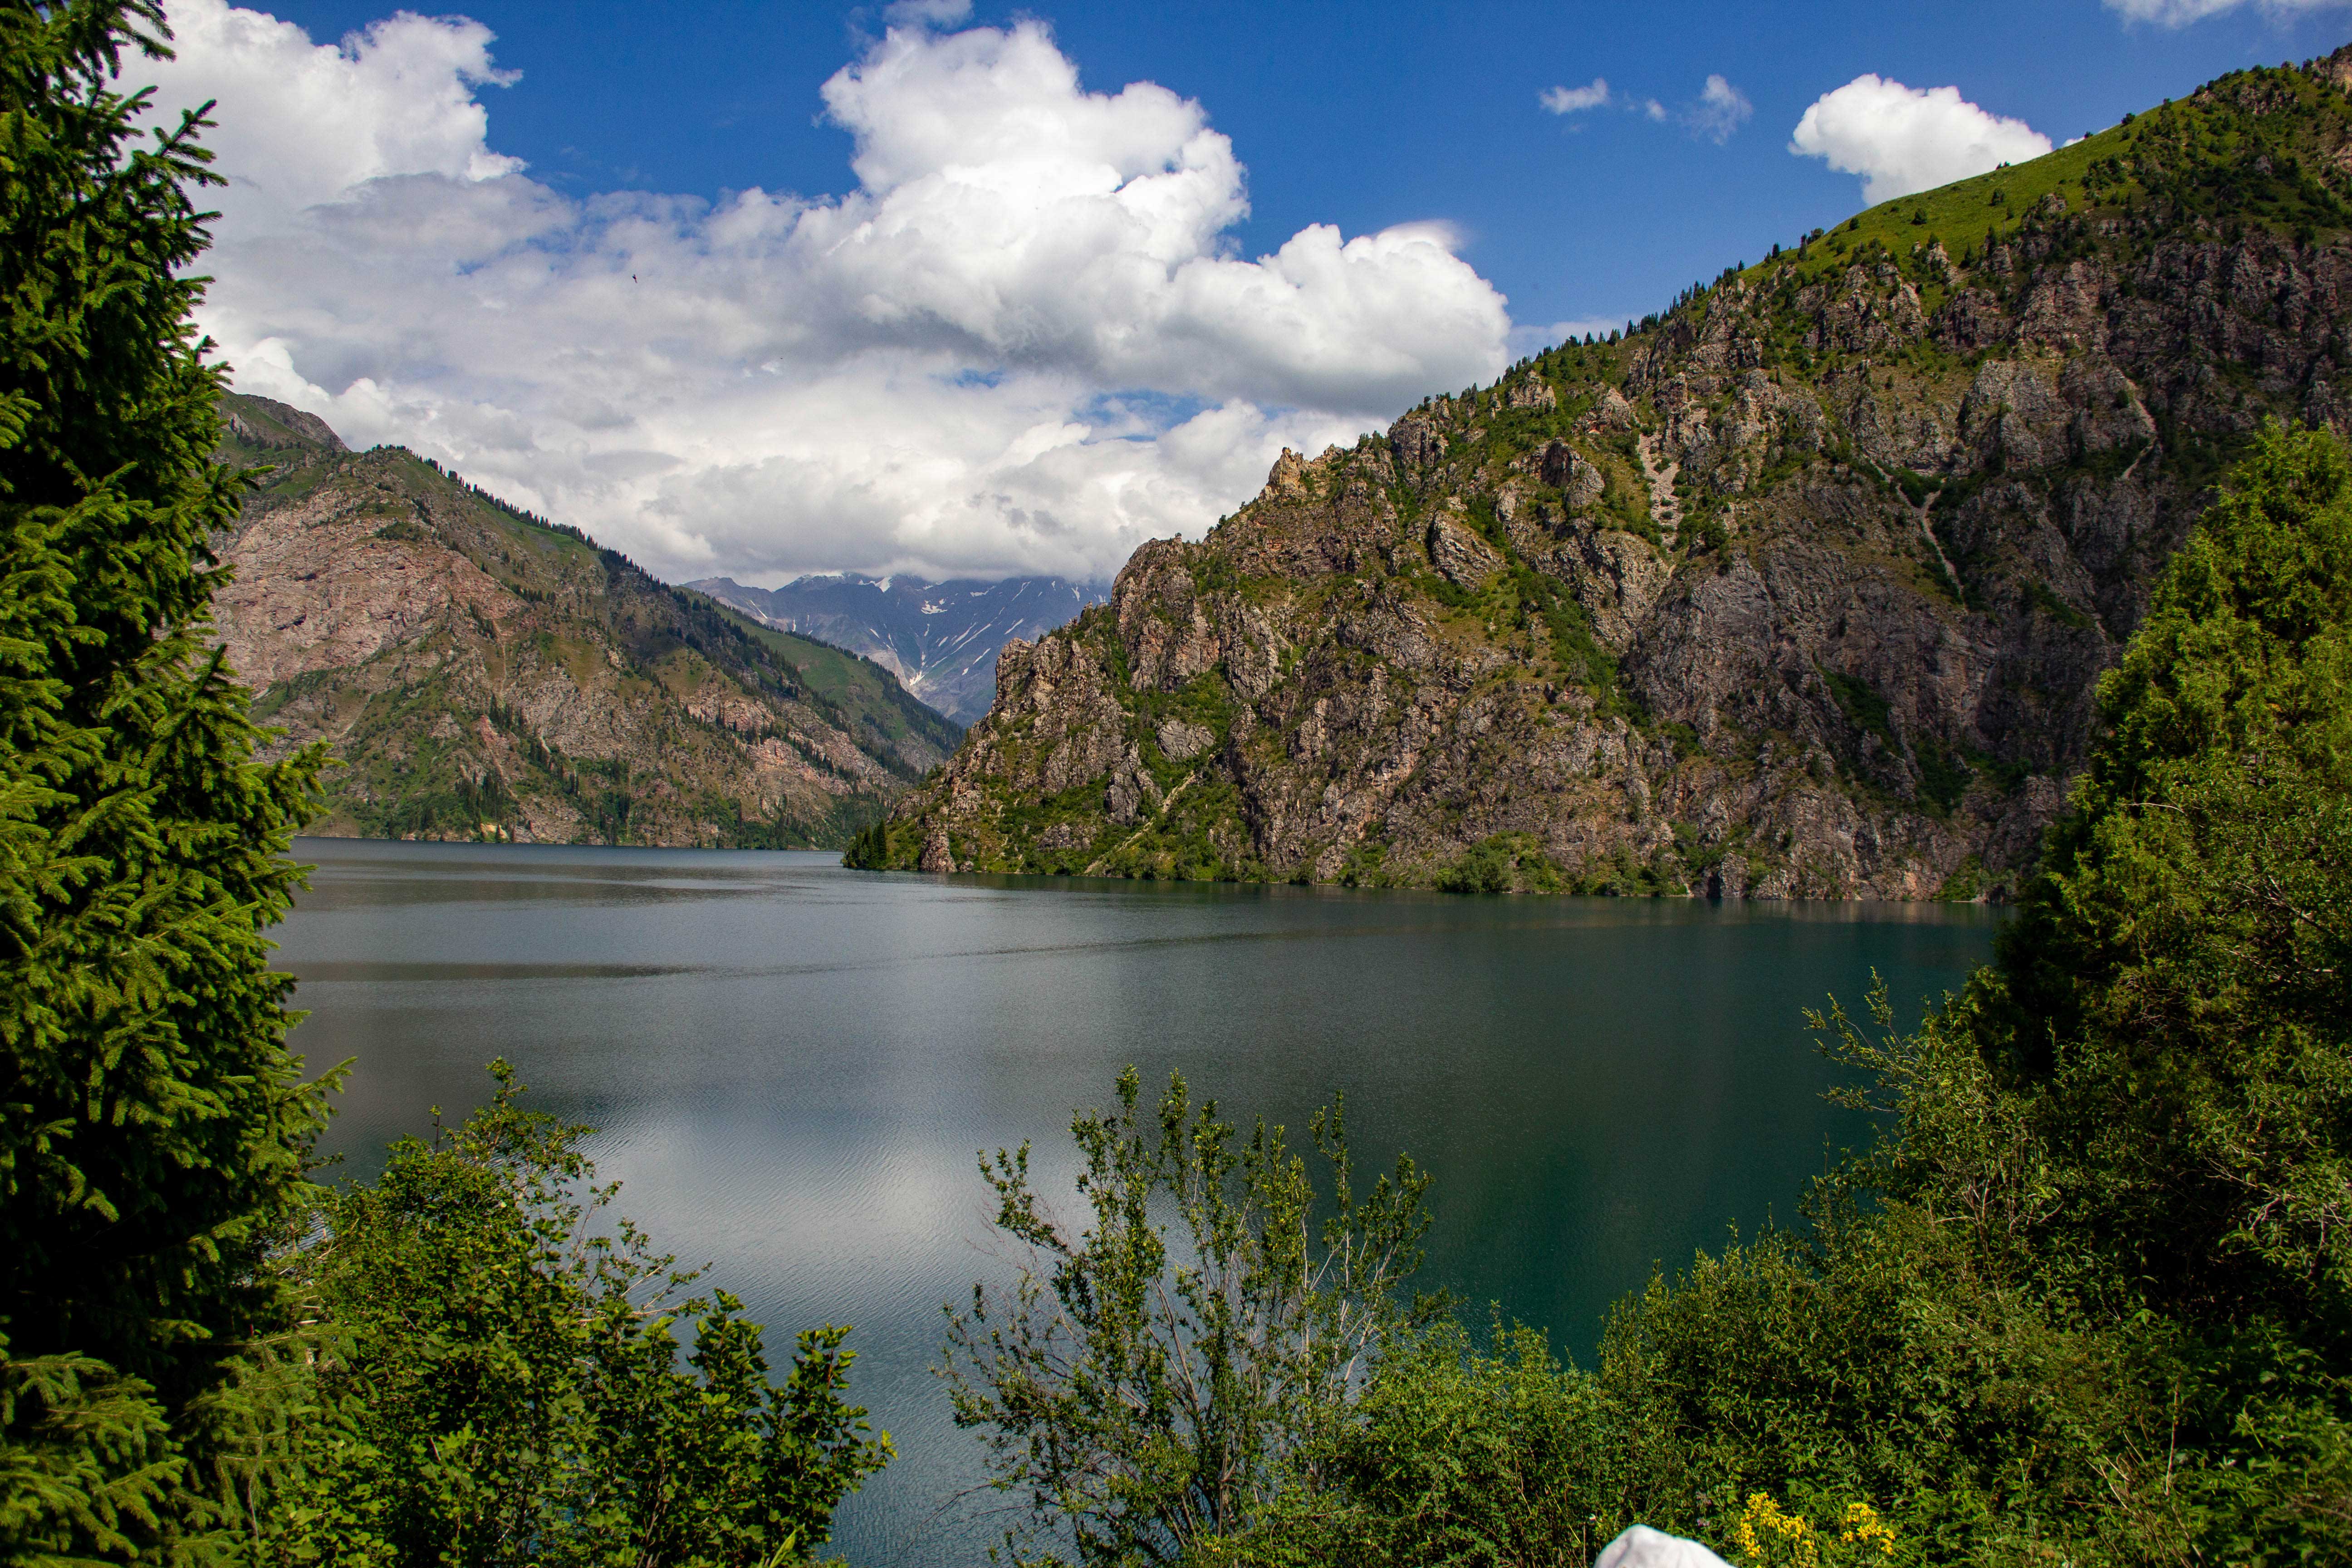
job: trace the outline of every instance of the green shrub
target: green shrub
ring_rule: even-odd
[[[1499,894],[1513,891],[1515,862],[1509,849],[1497,839],[1489,839],[1472,847],[1458,861],[1438,872],[1435,884],[1439,891],[1465,894]]]
[[[1321,1192],[1281,1129],[1259,1123],[1245,1141],[1174,1076],[1155,1106],[1141,1101],[1139,1075],[1131,1066],[1118,1078],[1117,1109],[1076,1117],[1085,1228],[1052,1213],[1030,1181],[1028,1145],[982,1161],[1001,1231],[1026,1255],[1008,1287],[974,1286],[969,1310],[951,1311],[943,1357],[957,1425],[982,1431],[993,1486],[1019,1510],[1006,1542],[1014,1562],[1056,1562],[1066,1549],[1086,1565],[1218,1561],[1248,1544],[1287,1495],[1325,1489],[1299,1462],[1323,1453],[1349,1423],[1355,1396],[1387,1344],[1406,1342],[1439,1304],[1395,1299],[1421,1264],[1427,1178],[1407,1159],[1358,1192],[1339,1106],[1314,1114],[1308,1137],[1329,1176]]]
[[[1568,890],[1569,880],[1529,833],[1508,833],[1491,836],[1471,847],[1458,860],[1439,871],[1433,883],[1438,891],[1465,894],[1499,894],[1516,892],[1553,893]]]
[[[636,1562],[718,1566],[775,1562],[824,1544],[836,1502],[889,1458],[889,1438],[867,1436],[863,1412],[842,1397],[851,1360],[840,1327],[805,1331],[784,1384],[771,1384],[760,1331],[726,1292],[680,1300],[691,1279],[625,1220],[605,1235],[589,1222],[613,1198],[578,1147],[586,1130],[522,1108],[511,1072],[499,1062],[495,1099],[461,1127],[397,1142],[382,1180],[334,1194],[289,1269],[299,1289],[324,1311],[307,1410],[295,1439],[300,1479],[287,1507],[262,1528],[270,1561],[396,1565],[447,1562],[488,1568]],[[681,1366],[677,1327],[691,1322],[693,1343]]]

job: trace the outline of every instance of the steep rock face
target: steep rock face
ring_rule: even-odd
[[[944,773],[905,799],[866,863],[997,870],[1766,896],[1996,897],[2029,862],[2090,739],[2094,690],[2223,465],[2264,416],[2346,428],[2352,342],[2352,114],[2344,95],[2352,52],[2301,70],[2252,71],[2048,158],[1880,208],[1685,296],[1621,342],[1571,343],[1521,364],[1495,387],[1430,401],[1351,449],[1282,458],[1259,498],[1198,543],[1155,542],[1136,553],[1105,606],[1000,660],[996,703]]]
[[[955,728],[907,695],[886,671],[844,652],[761,627],[699,595],[659,584],[613,552],[515,512],[398,447],[352,455],[316,417],[260,398],[229,397],[223,405],[230,457],[274,469],[219,551],[235,575],[216,598],[216,625],[230,669],[257,689],[257,716],[286,731],[279,747],[327,740],[344,765],[329,773],[329,816],[313,830],[349,835],[694,845],[841,843],[948,752]]]

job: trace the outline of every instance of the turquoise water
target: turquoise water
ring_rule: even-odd
[[[1886,978],[1906,1022],[1989,956],[1996,915],[1940,906],[1471,899],[1324,889],[856,874],[825,855],[412,845],[304,839],[314,884],[280,933],[280,966],[299,975],[298,1046],[315,1067],[357,1058],[329,1144],[353,1174],[376,1169],[385,1140],[482,1100],[493,1055],[515,1061],[541,1105],[600,1128],[592,1152],[624,1186],[619,1207],[770,1327],[772,1347],[820,1321],[855,1323],[856,1393],[897,1439],[901,1458],[842,1511],[835,1543],[856,1565],[978,1563],[994,1529],[954,1498],[975,1479],[972,1440],[953,1430],[933,1375],[943,1303],[993,1269],[975,1152],[1034,1140],[1047,1183],[1066,1184],[1070,1110],[1108,1101],[1124,1064],[1160,1082],[1174,1068],[1235,1115],[1303,1125],[1314,1106],[1343,1092],[1360,1169],[1408,1150],[1436,1175],[1427,1281],[1549,1329],[1561,1350],[1587,1355],[1611,1301],[1739,1226],[1792,1216],[1804,1181],[1863,1128],[1819,1098],[1832,1071],[1814,1052],[1800,1013],[1836,994],[1857,1010],[1874,971]]]

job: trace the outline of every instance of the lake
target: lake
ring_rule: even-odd
[[[296,1046],[315,1068],[357,1058],[328,1142],[352,1175],[380,1169],[385,1141],[485,1100],[490,1057],[513,1060],[541,1107],[600,1129],[591,1146],[625,1215],[743,1300],[782,1360],[801,1326],[852,1322],[853,1394],[897,1439],[900,1458],[840,1512],[835,1547],[857,1565],[979,1563],[994,1530],[950,1500],[976,1478],[973,1439],[953,1429],[933,1375],[944,1302],[992,1269],[976,1152],[1031,1141],[1048,1188],[1067,1188],[1071,1110],[1108,1103],[1124,1064],[1160,1085],[1172,1068],[1229,1113],[1303,1127],[1313,1108],[1343,1092],[1359,1169],[1368,1174],[1407,1149],[1435,1174],[1427,1282],[1549,1330],[1558,1349],[1587,1358],[1612,1301],[1729,1232],[1794,1214],[1805,1181],[1866,1129],[1820,1098],[1832,1079],[1800,1016],[1834,994],[1858,1012],[1874,971],[1887,981],[1906,1024],[1990,956],[1997,913],[1955,906],[1457,898],[1310,889],[850,873],[827,854],[447,846],[302,839],[296,853],[319,868],[279,938],[278,965],[300,976]]]

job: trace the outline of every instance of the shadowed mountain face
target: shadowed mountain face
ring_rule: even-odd
[[[219,552],[236,577],[217,596],[216,621],[232,670],[257,690],[256,718],[287,731],[280,747],[325,740],[343,764],[328,774],[327,816],[313,831],[351,836],[757,847],[841,844],[950,752],[958,728],[908,695],[889,671],[840,649],[761,625],[698,594],[664,584],[578,533],[520,512],[401,447],[352,453],[317,417],[266,399],[228,395],[222,401],[225,460],[271,469]]]
[[[724,576],[688,584],[776,628],[810,636],[861,654],[897,673],[910,691],[959,723],[968,724],[985,715],[993,695],[997,653],[1009,640],[1035,638],[1067,623],[1087,606],[1108,598],[1103,584],[1073,583],[1057,577],[1023,577],[993,582],[962,579],[934,583],[905,576],[878,580],[855,575],[805,577],[772,591],[744,586]]]
[[[1621,341],[1571,342],[1520,363],[1494,386],[1432,399],[1351,449],[1282,458],[1261,496],[1200,542],[1146,544],[1120,574],[1110,601],[1052,635],[1004,649],[994,704],[947,769],[853,849],[859,864],[1189,878],[1235,877],[1511,889],[1893,898],[1996,896],[2027,868],[2094,736],[2095,684],[2138,622],[2156,576],[2263,419],[2352,430],[2352,48],[2300,68],[2248,69],[2042,159],[1877,207],[1686,292]]]

